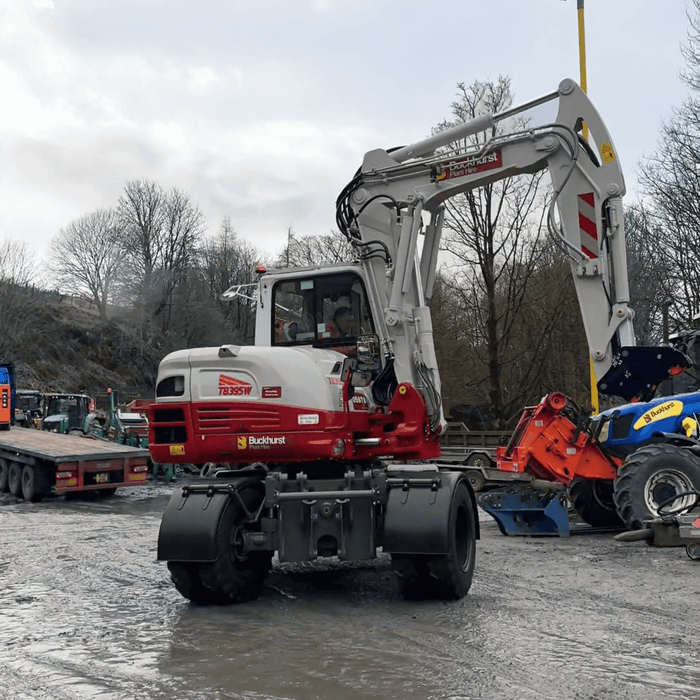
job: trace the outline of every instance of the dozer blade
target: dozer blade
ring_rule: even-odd
[[[505,535],[521,536],[530,535],[550,535],[564,537],[570,537],[570,530],[568,516],[568,503],[564,490],[539,490],[526,487],[487,492],[478,497],[478,503],[481,508],[495,519],[501,532]]]

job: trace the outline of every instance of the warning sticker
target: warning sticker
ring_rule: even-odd
[[[601,156],[604,163],[609,163],[615,160],[615,155],[612,146],[609,142],[605,142],[600,148]]]

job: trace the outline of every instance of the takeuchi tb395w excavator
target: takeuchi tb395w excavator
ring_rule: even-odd
[[[439,439],[445,425],[428,302],[432,294],[446,199],[510,176],[548,170],[553,185],[549,232],[570,257],[583,306],[597,309],[586,326],[601,382],[632,396],[643,390],[651,371],[659,381],[679,359],[676,353],[635,348],[628,305],[622,207],[624,183],[610,135],[593,105],[573,80],[564,80],[555,91],[501,114],[487,114],[409,146],[367,152],[360,169],[337,198],[337,224],[355,249],[355,262],[263,273],[258,284],[255,346],[226,345],[173,352],[161,361],[149,424],[149,447],[155,463],[216,463],[215,476],[176,488],[162,519],[157,557],[167,561],[175,586],[186,598],[202,603],[237,603],[257,596],[275,551],[283,563],[335,556],[345,560],[373,559],[380,547],[389,554],[407,597],[459,598],[469,591],[479,530],[474,495],[463,472],[430,464],[404,464],[439,457]],[[543,125],[534,125],[529,110],[551,104],[557,116]],[[581,132],[584,121],[592,137],[585,141]],[[604,323],[598,309],[608,309]]]

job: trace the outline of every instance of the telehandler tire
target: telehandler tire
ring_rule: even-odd
[[[618,512],[624,523],[631,530],[637,530],[644,527],[644,521],[659,516],[658,507],[674,495],[693,490],[700,491],[700,458],[687,448],[662,443],[644,445],[628,457],[618,471],[618,476],[614,483],[614,499]],[[693,502],[693,496],[685,496],[667,505],[665,510],[676,510]]]
[[[613,496],[614,488],[612,480],[588,479],[578,479],[570,485],[568,495],[573,507],[584,522],[595,527],[610,527],[619,526],[623,524],[617,511]]]
[[[449,521],[449,530],[450,552],[445,555],[392,555],[392,566],[401,579],[404,597],[410,600],[435,599],[446,600],[455,600],[465,596],[471,585],[475,563],[477,522],[472,499],[466,484],[462,481],[456,485],[452,498]]]
[[[246,521],[246,515],[244,510],[235,498],[231,498],[219,522],[216,540],[217,559],[213,562],[167,562],[175,588],[186,598],[201,605],[223,605],[251,601],[259,596],[264,578],[271,566],[272,551],[245,553],[241,551],[243,526]],[[257,489],[249,487],[238,492],[250,513],[256,511],[263,499],[263,493]]]

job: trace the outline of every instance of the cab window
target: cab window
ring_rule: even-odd
[[[275,321],[273,332],[273,345],[313,345],[319,347],[335,347],[353,345],[358,334],[375,332],[364,286],[359,276],[351,273],[337,274],[278,281],[273,290]]]

